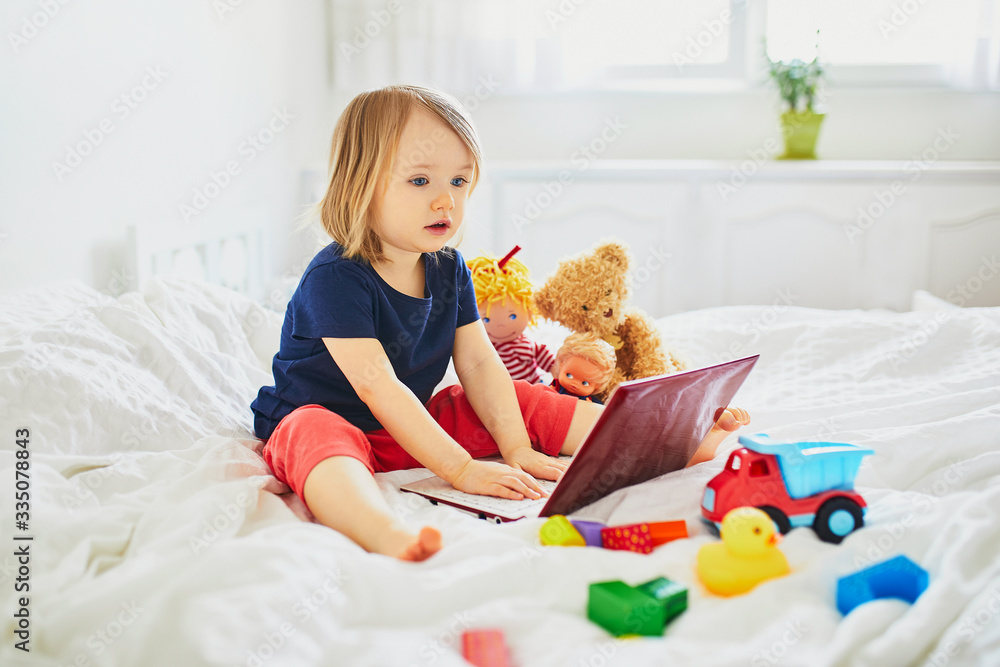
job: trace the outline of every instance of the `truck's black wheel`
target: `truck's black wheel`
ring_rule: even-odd
[[[816,513],[813,528],[820,540],[835,544],[839,544],[846,536],[864,525],[863,514],[860,506],[853,500],[843,497],[836,497],[825,502]]]
[[[773,521],[781,534],[787,534],[791,529],[790,521],[785,513],[779,509],[772,506],[761,506],[757,508],[766,513]]]

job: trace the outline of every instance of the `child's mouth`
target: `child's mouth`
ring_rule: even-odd
[[[441,235],[447,232],[450,227],[450,221],[446,220],[440,220],[424,228],[428,230],[433,234]]]

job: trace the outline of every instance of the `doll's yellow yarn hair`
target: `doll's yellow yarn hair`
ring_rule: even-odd
[[[510,257],[501,269],[498,258],[487,256],[480,256],[467,261],[472,277],[477,303],[486,303],[486,312],[479,314],[488,317],[490,308],[493,303],[500,303],[506,298],[524,309],[528,317],[528,325],[534,324],[537,312],[532,299],[532,286],[528,278],[528,269],[521,261]]]

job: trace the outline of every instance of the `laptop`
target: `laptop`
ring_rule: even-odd
[[[537,480],[551,495],[541,499],[510,500],[461,492],[436,476],[402,485],[400,490],[420,494],[435,503],[448,505],[498,523],[526,518],[571,514],[622,488],[638,484],[685,467],[696,452],[697,448],[748,376],[760,355],[755,355],[707,367],[621,383],[584,439],[559,482]]]

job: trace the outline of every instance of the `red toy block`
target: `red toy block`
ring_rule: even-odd
[[[651,552],[654,545],[650,529],[648,524],[642,523],[623,526],[608,527],[601,530],[603,547],[607,549],[628,550],[646,554]]]
[[[464,659],[476,667],[509,667],[510,664],[507,657],[507,651],[502,631],[494,629],[466,630],[462,636],[462,654]]]
[[[656,522],[648,524],[654,547],[665,543],[673,540],[687,538],[688,534],[685,521],[676,521]]]

